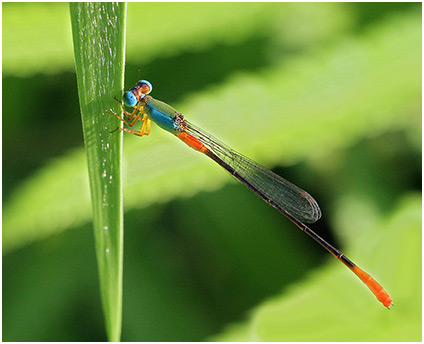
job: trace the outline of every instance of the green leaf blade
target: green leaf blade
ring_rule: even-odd
[[[121,169],[122,149],[122,134],[111,135],[110,131],[119,125],[114,117],[103,112],[113,107],[118,110],[113,98],[121,94],[123,85],[126,4],[96,3],[72,3],[70,7],[73,34],[76,69],[86,151],[92,201],[93,221],[102,301],[105,317],[107,334],[110,341],[119,341],[121,330],[122,306],[123,225]]]

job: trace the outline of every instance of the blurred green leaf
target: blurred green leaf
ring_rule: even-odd
[[[115,118],[103,112],[112,107],[119,108],[112,97],[122,93],[124,70],[124,48],[126,4],[98,3],[71,3],[70,7],[79,95],[88,165],[93,214],[93,222],[101,293],[107,333],[110,341],[119,341],[121,332],[122,304],[123,229],[121,168],[122,146],[122,136],[109,133],[121,123]],[[78,185],[72,185],[78,190]],[[77,197],[73,202],[78,203]]]
[[[235,44],[262,35],[270,35],[275,42],[286,49],[305,46],[313,42],[319,43],[341,34],[351,27],[354,20],[345,7],[335,4],[289,4],[252,2],[254,3],[157,3],[139,5],[135,4],[129,4],[128,22],[139,23],[143,17],[142,33],[144,38],[140,39],[140,29],[129,27],[128,34],[128,41],[133,43],[128,46],[128,56],[129,62],[147,62],[153,58],[170,56],[183,51],[196,51],[203,50],[217,44]],[[305,21],[309,25],[298,25],[299,21]],[[159,26],[154,24],[159,19],[163,23]],[[145,45],[149,46],[149,51],[144,50]]]
[[[28,3],[6,3],[2,4],[3,31],[3,73],[23,76],[39,72],[46,73],[55,73],[73,69],[74,65],[73,59],[71,26],[67,3]]]
[[[367,263],[366,271],[373,271],[374,276],[382,283],[391,296],[395,305],[390,312],[383,307],[357,278],[352,275],[348,278],[349,271],[333,260],[329,261],[328,266],[315,272],[306,280],[293,286],[282,295],[270,300],[252,312],[250,321],[245,324],[230,327],[226,332],[211,339],[219,341],[317,341],[321,342],[336,341],[421,341],[421,307],[422,303],[421,288],[422,269],[421,262],[421,215],[422,207],[420,195],[410,194],[401,200],[388,219],[379,218],[380,235],[376,237],[371,231],[360,236],[360,240],[350,252],[359,260]]]
[[[330,50],[310,52],[303,56],[285,60],[282,64],[253,75],[236,75],[218,88],[211,88],[191,96],[176,108],[183,112],[190,121],[199,125],[241,152],[267,166],[292,164],[302,159],[314,159],[337,149],[351,145],[360,138],[379,135],[384,132],[406,130],[413,132],[419,131],[421,124],[421,30],[420,15],[410,14],[401,16],[395,16],[361,36],[346,40]],[[83,153],[76,151],[51,163],[20,187],[5,206],[3,214],[3,247],[6,251],[72,226],[87,222],[90,217],[88,190]],[[209,160],[179,143],[171,136],[154,126],[151,135],[141,139],[129,136],[124,154],[125,209],[140,208],[156,202],[164,202],[175,197],[187,197],[201,190],[213,190],[232,180]],[[176,184],[174,175],[179,176]]]
[[[168,56],[185,51],[195,51],[207,49],[215,44],[234,44],[267,33],[276,39],[276,44],[282,44],[286,47],[303,47],[314,41],[318,43],[341,34],[351,27],[353,19],[345,7],[338,4],[303,4],[291,5],[263,3],[129,3],[128,40],[128,60],[139,63],[147,62],[155,58]],[[28,3],[23,4],[5,3],[3,7],[3,29],[3,73],[24,76],[39,72],[50,73],[73,70],[71,31],[66,3]],[[297,25],[300,20],[308,22],[308,25]],[[156,25],[159,20],[162,25]]]

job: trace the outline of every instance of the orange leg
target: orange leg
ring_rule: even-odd
[[[148,134],[150,133],[150,118],[149,120],[147,116],[145,113],[142,119],[143,123],[142,127],[139,132],[141,134],[137,136],[149,135]],[[148,126],[149,128],[148,132],[146,132],[146,126]]]
[[[143,124],[140,130],[138,131],[133,129],[127,128],[123,128],[119,127],[114,130],[113,132],[117,130],[120,130],[136,136],[140,136],[149,135],[150,131],[151,124],[151,120],[148,118],[146,114],[144,114],[143,119],[141,119],[143,122]],[[126,123],[127,122],[121,119],[122,121]],[[147,131],[146,129],[147,127]]]
[[[140,120],[145,121],[144,117],[146,116],[145,113],[142,120],[141,118],[142,114],[141,112],[137,114],[134,118],[131,123],[127,123],[126,121],[122,121],[131,127],[138,121],[136,120]],[[144,126],[144,123],[143,124]]]
[[[144,114],[143,119],[141,119],[143,122],[143,124],[140,130],[138,131],[133,129],[127,128],[123,128],[119,127],[113,131],[120,130],[129,133],[136,136],[140,136],[149,135],[150,131],[151,124],[151,120],[148,118],[146,114]],[[128,123],[122,119],[121,119],[124,123]],[[135,122],[138,118],[137,118],[133,121]],[[147,127],[147,131],[146,129]]]
[[[127,120],[132,120],[136,115],[136,113],[140,110],[136,109],[133,109],[135,110],[131,113],[127,112],[123,107],[123,111],[124,115],[129,119]]]
[[[127,128],[123,128],[119,127],[112,131],[112,133],[119,129],[120,130],[134,135],[139,136],[149,135],[151,127],[151,120],[149,119],[147,114],[143,113],[143,107],[136,107],[132,113],[126,111],[122,102],[115,98],[120,104],[122,108],[124,114],[128,121],[123,118],[114,112],[110,110],[106,110],[107,113],[112,114],[128,126],[133,127],[137,122],[139,120],[143,122],[143,124],[140,130],[136,130]]]
[[[117,127],[119,128],[116,128],[120,130],[136,136],[140,136],[140,137],[145,135],[145,133],[140,130],[141,131],[133,130],[135,129],[125,128]]]
[[[135,116],[134,120],[130,123],[129,123],[124,119],[117,114],[111,111],[107,110],[104,112],[106,112],[113,115],[126,124],[131,127],[135,124],[137,120],[141,119],[141,115],[143,114],[139,113],[139,114]]]
[[[151,128],[151,121],[147,116],[145,113],[144,116],[142,120],[146,123],[147,123],[146,128],[146,130],[145,135],[149,135]]]

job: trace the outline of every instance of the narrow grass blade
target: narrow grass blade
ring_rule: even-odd
[[[111,131],[119,125],[117,119],[105,113],[106,109],[120,110],[113,98],[122,94],[124,68],[126,3],[71,3],[70,7],[78,88],[89,174],[97,258],[99,271],[101,295],[105,317],[107,334],[110,341],[120,341],[122,309],[122,289],[123,231],[121,168],[122,136],[117,133],[111,135]]]

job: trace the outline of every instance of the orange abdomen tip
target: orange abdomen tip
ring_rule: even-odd
[[[376,297],[383,305],[389,309],[393,305],[392,301],[390,297],[383,287],[370,275],[361,269],[357,266],[353,266],[352,270],[367,286]]]

